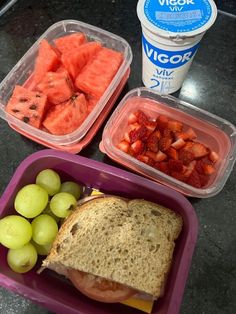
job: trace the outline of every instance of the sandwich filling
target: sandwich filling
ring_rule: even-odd
[[[101,302],[110,303],[121,302],[128,299],[137,293],[137,291],[122,284],[109,280],[83,272],[73,269],[67,270],[68,277],[76,288],[81,292],[87,296],[93,299]]]

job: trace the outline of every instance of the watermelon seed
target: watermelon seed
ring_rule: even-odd
[[[29,118],[29,117],[24,116],[22,120],[26,123],[28,123],[30,119]]]
[[[26,98],[22,97],[18,100],[21,102],[27,102],[29,100]]]
[[[77,97],[77,95],[73,95],[72,97],[71,95],[71,100],[74,101]]]
[[[28,108],[32,110],[36,110],[37,108],[38,107],[34,104],[33,104]]]
[[[40,98],[41,96],[42,95],[36,94],[36,97]]]
[[[13,112],[16,113],[20,112],[20,110],[16,109],[12,109]]]

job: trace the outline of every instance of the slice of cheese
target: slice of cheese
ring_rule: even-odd
[[[99,191],[100,190],[93,189],[91,195],[91,196],[96,195],[98,195],[105,194]]]
[[[145,300],[133,298],[129,298],[129,299],[122,302],[121,303],[140,310],[149,314],[152,312],[152,308],[153,308],[154,301],[149,300]]]

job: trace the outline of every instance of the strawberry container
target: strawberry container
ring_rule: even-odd
[[[150,89],[144,88],[138,88],[129,92],[121,101],[107,123],[104,129],[100,146],[100,150],[105,153],[112,159],[124,166],[144,176],[168,186],[187,196],[202,198],[210,197],[220,192],[224,186],[233,168],[236,157],[236,127],[229,122],[219,117],[176,98],[171,96],[162,96]],[[203,187],[199,188],[178,180],[171,176],[142,161],[119,149],[118,146],[128,128],[128,116],[138,110],[142,110],[151,119],[155,119],[160,115],[164,115],[170,119],[181,121],[185,126],[190,127],[194,130],[197,136],[196,140],[210,150],[216,152],[219,159],[214,166],[216,171],[210,175],[208,183]]]
[[[46,168],[52,168],[60,174],[62,181],[70,179],[90,188],[98,189],[105,193],[132,198],[143,198],[157,203],[178,212],[183,217],[183,228],[176,243],[171,270],[168,276],[164,296],[154,302],[152,314],[177,314],[180,308],[187,278],[198,234],[198,223],[195,211],[190,203],[183,195],[155,182],[124,170],[80,156],[50,149],[46,149],[33,154],[25,159],[18,167],[0,199],[0,218],[13,213],[14,198],[21,187],[27,184],[33,183],[38,172]],[[0,285],[31,300],[56,313],[81,314],[87,314],[94,313],[99,314],[117,313],[132,314],[141,312],[123,304],[107,304],[94,301],[82,295],[63,277],[50,270],[44,270],[40,275],[36,272],[42,263],[40,259],[37,264],[30,272],[23,274],[14,273],[7,265],[6,257],[7,249],[0,245]]]
[[[132,59],[132,52],[130,46],[123,38],[104,30],[82,22],[73,20],[64,20],[54,24],[46,30],[34,44],[18,62],[0,84],[0,117],[7,121],[10,127],[27,137],[47,147],[68,151],[72,153],[77,153],[86,145],[90,142],[92,138],[108,114],[115,102],[125,84],[128,79],[130,71],[130,66]],[[98,101],[93,109],[81,125],[74,132],[64,135],[55,135],[32,126],[18,119],[5,111],[5,108],[9,99],[12,94],[15,85],[21,85],[30,88],[33,75],[35,61],[38,53],[39,45],[42,39],[46,39],[51,45],[56,38],[71,34],[76,32],[83,32],[89,41],[99,41],[105,47],[121,52],[123,56],[123,60],[116,74],[102,96]]]

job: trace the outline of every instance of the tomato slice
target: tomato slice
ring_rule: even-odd
[[[87,273],[72,269],[68,270],[68,276],[71,281],[78,290],[90,298],[101,302],[110,303],[120,302],[126,300],[130,297],[137,293],[137,291],[118,283],[96,276]]]

